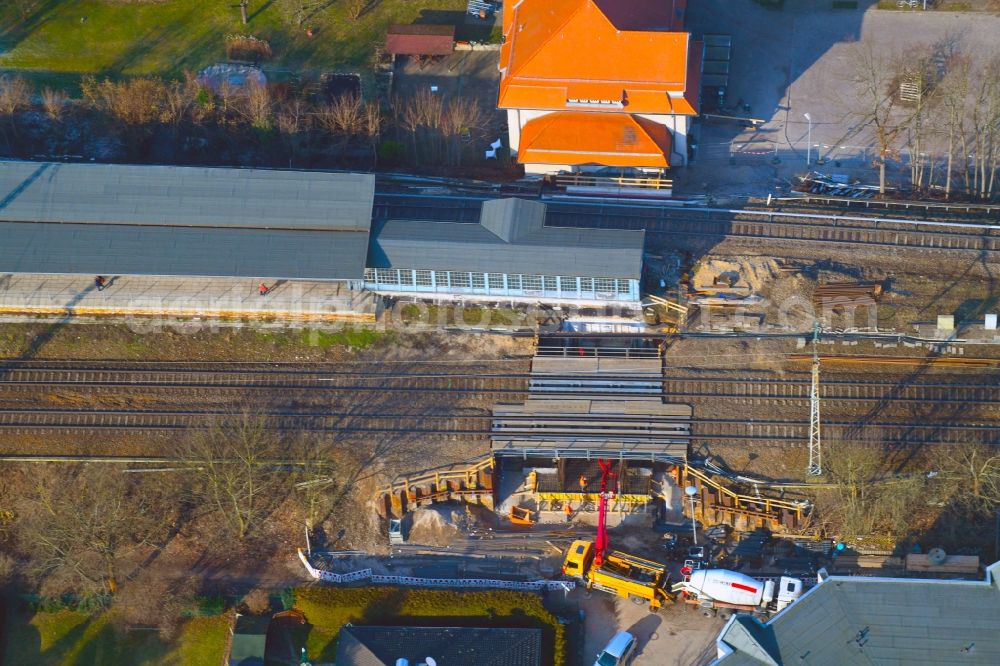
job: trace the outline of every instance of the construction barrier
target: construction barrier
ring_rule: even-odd
[[[339,574],[318,569],[311,565],[303,551],[298,549],[299,557],[310,576],[314,579],[332,583],[347,583],[363,580],[369,580],[374,584],[382,584],[423,587],[498,589],[505,589],[529,591],[550,590],[569,590],[575,588],[575,581],[550,581],[546,580],[528,581],[517,581],[486,579],[448,579],[399,576],[373,575],[371,568],[344,574]]]
[[[317,569],[313,567],[301,549],[298,549],[298,555],[310,576],[315,579],[333,583],[347,583],[372,578],[372,571],[370,568],[344,574],[339,574],[332,572]]]

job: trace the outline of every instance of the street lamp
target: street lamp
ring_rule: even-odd
[[[694,498],[698,491],[696,487],[692,485],[690,485],[685,488],[685,494],[689,497],[691,509],[692,530],[693,538],[693,545],[697,545],[697,532],[694,503]]]
[[[810,115],[808,112],[803,114],[808,122],[807,145],[807,166],[811,165],[811,136],[812,120]]]

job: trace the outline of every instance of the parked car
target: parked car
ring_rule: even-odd
[[[594,666],[626,666],[631,663],[635,655],[637,642],[635,637],[627,631],[620,631],[611,639],[602,652],[598,654]]]

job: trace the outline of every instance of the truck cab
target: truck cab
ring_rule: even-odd
[[[582,580],[586,578],[586,573],[589,568],[594,556],[594,547],[592,542],[581,540],[577,540],[572,543],[566,554],[562,568],[562,574],[580,579]]]
[[[567,551],[562,568],[562,574],[582,580],[588,589],[595,588],[625,598],[634,597],[648,600],[653,611],[672,600],[671,596],[662,588],[670,581],[665,565],[649,560],[618,551],[609,551],[600,567],[594,564],[596,550],[593,542],[582,540],[573,542]]]
[[[775,610],[780,611],[787,607],[802,595],[803,587],[803,581],[799,579],[783,576],[779,579],[779,587],[775,602]]]

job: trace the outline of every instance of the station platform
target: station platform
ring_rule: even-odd
[[[0,317],[138,317],[265,320],[313,322],[375,322],[378,297],[371,293],[352,289],[343,281],[280,280],[266,283],[270,290],[264,297],[259,294],[260,281],[243,278],[204,278],[105,276],[107,282],[104,290],[98,290],[93,276],[64,276],[0,273]]]

